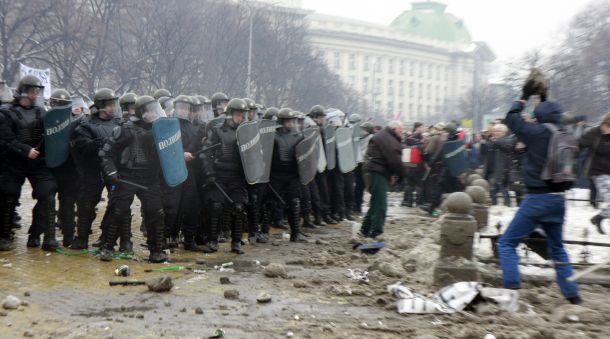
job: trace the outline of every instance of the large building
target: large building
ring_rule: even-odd
[[[382,119],[391,119],[398,116],[405,122],[419,121],[430,122],[436,119],[459,113],[461,100],[472,93],[472,88],[487,83],[490,63],[496,58],[486,43],[473,41],[464,21],[446,12],[446,5],[438,2],[413,2],[412,8],[402,13],[388,26],[317,13],[307,14],[310,25],[310,42],[326,61],[331,69],[341,76],[344,82],[362,95],[372,108],[372,114]]]

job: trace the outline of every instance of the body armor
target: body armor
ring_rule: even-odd
[[[143,170],[150,169],[158,163],[156,156],[156,154],[154,138],[150,129],[146,129],[130,122],[125,126],[132,135],[131,143],[121,152],[120,168],[126,168],[132,170]]]
[[[243,177],[243,171],[237,143],[236,133],[236,129],[226,123],[214,129],[212,133],[212,144],[221,143],[221,147],[215,153],[214,166],[213,164],[214,171],[217,177],[224,177],[239,178]]]
[[[274,158],[272,162],[272,170],[282,172],[298,173],[298,168],[296,156],[296,145],[303,139],[303,135],[299,132],[295,130],[288,130],[284,128],[280,128],[276,133],[275,139]]]
[[[8,113],[6,115],[13,123],[16,129],[14,132],[18,141],[21,143],[26,144],[32,147],[36,147],[40,145],[42,141],[44,132],[43,125],[44,112],[42,108],[36,106],[29,109],[26,109],[18,105],[11,105],[4,107]]]

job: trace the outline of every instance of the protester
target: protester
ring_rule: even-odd
[[[504,201],[504,205],[510,207],[511,203],[508,188],[511,157],[514,146],[514,138],[508,135],[508,127],[503,124],[497,124],[492,129],[492,136],[488,141],[482,140],[481,150],[485,155],[486,160],[485,167],[485,178],[490,182],[491,190],[490,192],[493,205],[497,205],[498,194],[502,194]]]
[[[589,150],[588,157],[585,163],[584,170],[585,175],[592,178],[597,189],[598,196],[602,198],[606,206],[600,213],[591,218],[591,223],[596,226],[600,233],[605,233],[602,228],[602,223],[604,219],[610,218],[610,181],[610,112],[603,117],[599,126],[592,127],[581,136],[579,143],[581,148],[585,148]]]
[[[402,162],[401,153],[402,152],[401,141],[403,126],[400,121],[392,121],[388,126],[377,133],[373,136],[369,143],[365,158],[364,170],[365,180],[368,190],[371,194],[369,205],[369,209],[362,223],[361,234],[367,237],[374,238],[382,234],[387,210],[387,196],[388,184],[391,176],[394,175],[405,177],[406,173],[406,168]]]

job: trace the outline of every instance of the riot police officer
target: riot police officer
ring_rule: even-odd
[[[204,177],[207,181],[206,185],[207,191],[207,198],[211,204],[209,226],[206,243],[207,247],[214,251],[218,251],[218,231],[224,227],[231,229],[231,251],[238,254],[243,254],[241,247],[242,230],[245,216],[245,206],[248,202],[247,185],[238,147],[236,133],[237,128],[245,119],[245,115],[248,110],[248,106],[242,99],[234,98],[228,103],[226,111],[227,118],[223,124],[215,127],[210,131],[205,146],[208,147],[220,143],[220,147],[206,154],[203,159]]]
[[[122,112],[122,118],[123,122],[129,121],[129,117],[133,116],[135,113],[135,102],[137,97],[135,93],[126,93],[120,97],[119,100],[120,105]]]
[[[356,179],[355,176],[356,169],[351,171],[343,174],[344,180],[344,202],[345,208],[344,217],[348,220],[352,221],[355,220],[351,213],[356,209],[354,204],[355,194],[354,196],[355,184]],[[361,130],[359,126],[362,119],[361,114],[354,113],[347,118],[348,122],[347,126],[352,128],[352,143],[358,146],[360,139]],[[362,161],[359,163],[357,162],[358,158],[357,154],[354,154],[354,158],[358,167]],[[355,147],[354,148],[355,151],[359,151]],[[357,137],[353,136],[356,135]]]
[[[212,95],[211,102],[212,108],[214,115],[214,117],[217,117],[223,114],[229,102],[229,98],[226,94],[221,92],[217,92]]]
[[[111,137],[107,140],[99,154],[104,175],[112,185],[109,204],[113,206],[109,220],[104,230],[104,236],[101,248],[100,259],[104,261],[112,260],[115,243],[122,229],[131,228],[131,204],[136,194],[143,205],[148,237],[147,242],[150,253],[149,260],[154,263],[163,262],[168,258],[163,251],[164,239],[164,216],[160,185],[160,166],[152,131],[152,123],[165,114],[160,105],[152,96],[141,96],[136,100],[135,111],[135,119],[124,124],[114,130]],[[121,180],[129,181],[138,185],[130,185]],[[140,187],[144,185],[147,189]]]
[[[328,170],[326,170],[321,173],[317,173],[315,177],[316,185],[319,193],[317,197],[313,196],[312,198],[315,199],[319,198],[318,207],[319,205],[319,211],[314,210],[314,224],[321,225],[320,218],[326,224],[337,224],[337,221],[330,216],[330,194],[327,183],[327,178]],[[324,132],[323,127],[325,123],[326,115],[324,107],[320,105],[315,105],[310,110],[308,116],[314,120],[320,130],[321,139],[324,140]]]
[[[28,241],[28,247],[40,247],[40,234],[44,232],[44,239],[42,249],[50,251],[57,249],[59,245],[55,237],[55,195],[57,188],[55,180],[52,174],[46,166],[44,155],[43,120],[46,113],[43,107],[37,106],[37,100],[44,87],[39,79],[32,75],[26,75],[19,81],[14,101],[0,108],[0,137],[6,149],[6,173],[1,177],[0,188],[3,192],[4,198],[1,214],[0,236],[3,240],[0,244],[0,249],[10,249],[9,238],[15,210],[21,191],[21,187],[27,177],[33,189],[33,198],[37,200],[36,204],[33,209],[32,224]]]
[[[77,235],[72,244],[71,249],[88,249],[88,238],[91,231],[91,227],[96,215],[95,208],[100,201],[104,185],[110,192],[110,185],[104,182],[102,175],[98,154],[104,144],[111,135],[113,130],[120,122],[119,112],[115,112],[116,108],[116,102],[118,98],[113,90],[106,88],[101,88],[95,94],[91,114],[83,117],[73,133],[71,144],[72,153],[79,175],[79,190],[77,204]],[[102,222],[102,230],[109,215],[108,211],[113,206],[108,205],[106,213]],[[130,249],[129,243],[125,243],[126,250]]]
[[[171,93],[171,92],[166,89],[162,88],[158,89],[153,93],[154,100],[160,100],[160,98],[165,97],[171,98],[173,97]]]
[[[57,183],[59,207],[57,216],[60,227],[62,231],[63,237],[62,243],[65,248],[72,244],[76,227],[75,216],[76,203],[78,195],[78,173],[72,157],[70,155],[67,160],[61,165],[51,169]],[[51,95],[50,100],[50,104],[51,108],[72,105],[72,101],[68,92],[63,89],[55,89]],[[71,124],[78,124],[78,120],[73,120]]]
[[[297,113],[289,109],[282,109],[278,114],[278,121],[280,125],[276,132],[275,141],[271,171],[271,185],[282,197],[288,208],[288,220],[290,228],[290,241],[295,242],[306,242],[300,231],[301,203],[300,196],[301,192],[296,153],[296,145],[303,140],[303,135],[297,128]]]

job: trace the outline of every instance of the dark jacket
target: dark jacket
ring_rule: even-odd
[[[512,106],[506,117],[506,123],[509,128],[527,147],[527,151],[523,159],[522,167],[525,185],[529,193],[540,193],[561,192],[570,187],[567,184],[549,185],[541,178],[544,166],[547,158],[548,146],[551,136],[551,132],[547,127],[542,124],[546,123],[559,124],[562,112],[560,105],[556,102],[546,101],[539,104],[534,110],[537,123],[529,123],[524,120],[521,114],[524,109],[524,104],[518,100]]]
[[[373,136],[369,143],[365,157],[364,170],[368,172],[377,172],[389,178],[391,175],[395,175],[403,177],[406,176],[406,168],[402,161],[402,148],[400,138],[396,136],[390,128],[386,127]]]
[[[486,161],[485,166],[485,179],[492,180],[496,183],[500,183],[503,185],[507,185],[511,162],[511,158],[515,143],[514,138],[510,136],[506,136],[499,139],[492,138],[486,143],[481,145],[481,152],[485,154]]]
[[[585,176],[592,177],[602,175],[610,175],[610,134],[602,135],[601,130],[599,126],[595,126],[586,131],[581,137],[579,141],[579,145],[582,149],[587,148],[589,149],[589,156],[585,163]]]

